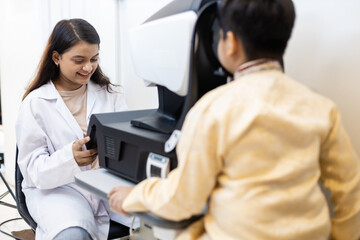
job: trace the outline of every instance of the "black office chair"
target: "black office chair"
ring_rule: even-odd
[[[22,185],[23,177],[18,165],[18,148],[16,148],[15,171],[15,187],[16,203],[19,214],[30,227],[35,232],[37,225],[37,224],[32,218],[28,210],[26,205],[25,196],[22,191]],[[129,235],[129,228],[125,226],[114,221],[110,220],[110,226],[108,239],[112,239],[124,237]]]

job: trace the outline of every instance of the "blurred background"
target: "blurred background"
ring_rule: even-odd
[[[92,24],[97,30],[101,38],[100,51],[100,63],[104,72],[110,77],[111,81],[122,85],[128,106],[131,110],[136,109],[157,108],[157,89],[145,87],[143,81],[136,76],[132,65],[128,37],[128,30],[140,24],[159,9],[171,1],[167,0],[0,0],[0,154],[0,170],[12,188],[14,183],[15,151],[15,123],[17,116],[18,108],[27,85],[33,78],[48,38],[55,24],[61,19],[78,18],[83,18]],[[292,77],[331,99],[337,104],[342,114],[345,126],[356,150],[360,154],[360,129],[357,125],[360,121],[360,79],[359,75],[360,55],[360,0],[294,0],[297,16],[293,33],[284,58],[285,70]],[[17,210],[1,206],[0,223],[11,217],[18,217]],[[26,223],[7,223],[7,231],[26,228]],[[7,190],[4,183],[0,180],[0,194]],[[9,202],[14,203],[9,194],[4,199]],[[0,239],[9,239],[4,234],[0,233]],[[165,32],[158,37],[167,37]],[[5,196],[1,195],[0,200]]]
[[[1,168],[9,183],[14,184],[15,130],[14,126],[19,105],[26,86],[34,76],[39,61],[51,31],[56,23],[61,19],[76,18],[83,18],[92,24],[97,30],[101,38],[100,53],[100,63],[105,73],[110,77],[111,81],[122,85],[128,105],[130,109],[157,108],[157,99],[156,88],[146,88],[141,80],[135,74],[132,66],[127,31],[133,27],[140,24],[160,8],[170,2],[169,0],[0,0],[0,67],[1,99],[0,154]],[[297,14],[294,31],[288,46],[284,59],[286,72],[292,77],[333,100],[340,108],[345,126],[358,153],[360,152],[360,130],[357,125],[360,121],[360,79],[359,75],[360,49],[360,1],[356,0],[294,0]]]

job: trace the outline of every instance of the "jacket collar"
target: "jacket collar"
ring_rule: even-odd
[[[251,61],[245,63],[240,66],[239,66],[234,75],[234,79],[236,79],[242,77],[242,76],[257,72],[272,70],[282,71],[281,65],[278,61],[270,59],[259,59]]]

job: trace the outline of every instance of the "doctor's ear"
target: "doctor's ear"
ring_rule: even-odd
[[[53,51],[52,54],[52,59],[56,66],[57,65],[58,67],[59,63],[59,62],[61,58],[60,54],[56,51]]]

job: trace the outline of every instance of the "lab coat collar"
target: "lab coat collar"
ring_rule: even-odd
[[[60,96],[51,79],[49,82],[45,84],[40,88],[38,89],[39,93],[38,96],[41,98],[49,100],[54,99],[58,99]],[[89,95],[90,91],[92,93],[90,95],[94,96],[94,92],[99,91],[103,88],[97,84],[91,81],[88,83],[87,90]],[[92,105],[94,103],[93,101]]]
[[[60,96],[58,92],[55,87],[55,86],[51,80],[50,81],[42,86],[43,87],[38,88],[38,97],[40,98],[49,100],[58,99]]]
[[[49,81],[48,83],[39,88],[39,92],[38,97],[49,100],[56,100],[56,108],[63,117],[66,122],[76,135],[78,139],[82,139],[84,137],[81,129],[79,125],[76,120],[71,113],[64,102],[52,81]],[[87,117],[86,119],[88,124],[91,115],[94,104],[95,104],[96,96],[95,92],[100,91],[102,87],[90,81],[87,87]]]

